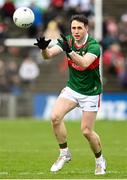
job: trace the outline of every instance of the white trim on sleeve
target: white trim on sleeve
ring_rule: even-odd
[[[84,55],[89,54],[93,56],[93,57],[97,58],[97,55],[96,55],[92,53],[88,52]]]
[[[62,53],[63,51],[63,50],[60,46],[56,44],[55,47],[58,47],[61,51]]]

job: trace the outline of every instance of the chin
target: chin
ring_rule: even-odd
[[[80,41],[80,38],[75,38],[76,41]]]

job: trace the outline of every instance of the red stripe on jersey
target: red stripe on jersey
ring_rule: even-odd
[[[99,94],[98,106],[99,109],[100,107],[100,99],[101,95]]]
[[[75,64],[72,60],[68,60],[68,66],[70,66],[79,71],[84,71],[86,69],[84,68],[83,68]]]
[[[87,69],[87,70],[91,70],[94,69],[99,66],[99,58],[97,58]]]
[[[75,64],[75,62],[74,62],[69,58],[67,58],[68,62],[68,66],[70,66],[79,71],[90,70],[92,70],[99,66],[99,58],[98,58],[87,68],[83,68]]]

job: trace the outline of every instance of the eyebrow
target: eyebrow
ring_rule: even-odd
[[[78,29],[83,27],[81,26],[73,26],[70,28],[78,28]]]

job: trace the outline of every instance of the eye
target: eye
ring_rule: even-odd
[[[83,28],[81,27],[76,28],[80,30]]]

